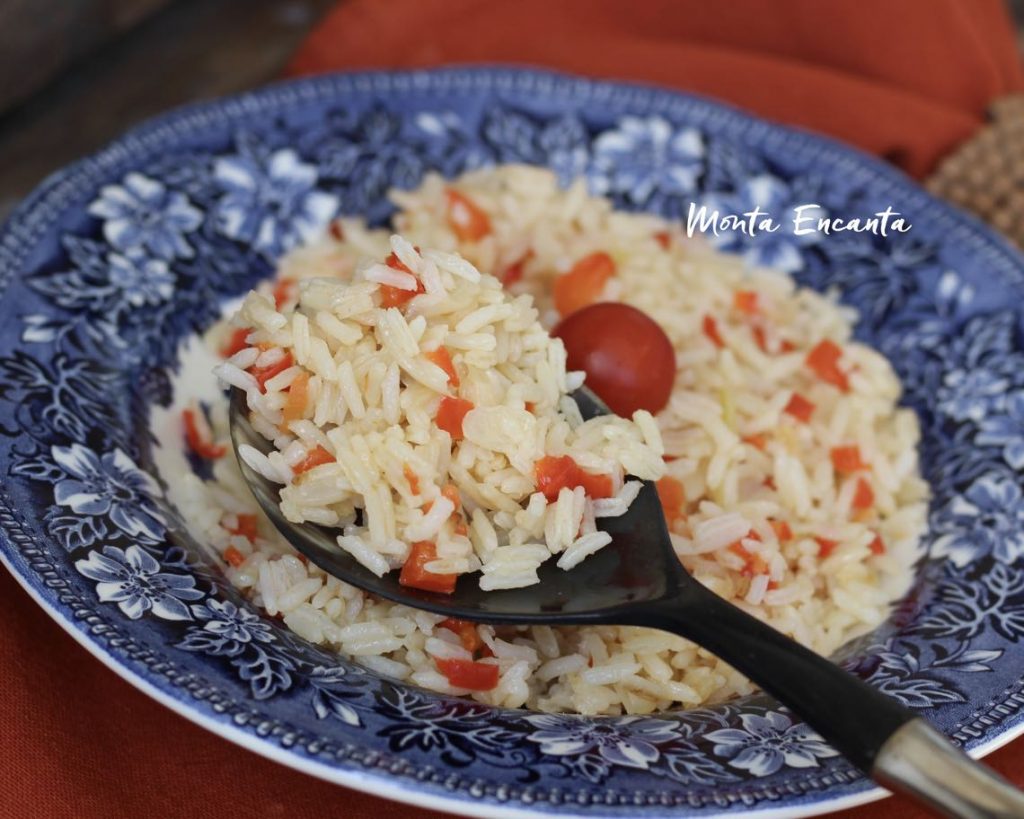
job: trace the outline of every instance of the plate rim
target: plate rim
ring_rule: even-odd
[[[12,575],[21,588],[80,646],[120,678],[173,713],[240,748],[301,774],[367,794],[418,807],[445,811],[460,816],[488,819],[548,819],[554,815],[575,819],[588,819],[602,814],[592,811],[552,813],[514,806],[445,797],[401,786],[402,780],[364,770],[337,767],[301,758],[271,742],[265,741],[244,730],[212,718],[175,698],[126,666],[78,627],[73,620],[57,609],[15,567],[6,551],[0,548],[0,562]],[[872,803],[891,796],[891,792],[875,784],[862,792],[791,808],[780,807],[728,813],[729,816],[757,815],[760,819],[796,819],[824,814],[823,807],[830,813]],[[981,759],[1024,734],[1024,721],[987,742],[968,751],[972,758]],[[670,811],[664,816],[683,816],[686,811]],[[718,814],[704,813],[711,818]]]
[[[0,227],[0,262],[12,253],[11,244],[29,244],[42,223],[48,223],[45,206],[67,185],[74,190],[139,143],[159,139],[164,129],[198,125],[212,115],[222,122],[240,119],[252,105],[278,103],[282,109],[322,98],[330,91],[358,89],[397,83],[413,89],[419,81],[430,88],[442,78],[467,77],[466,89],[500,93],[503,79],[513,91],[518,83],[544,81],[585,88],[590,96],[603,86],[610,92],[674,98],[679,103],[695,104],[707,119],[717,118],[759,128],[775,138],[796,139],[855,165],[867,166],[874,174],[973,234],[978,250],[1019,255],[1006,239],[972,215],[934,197],[897,169],[856,148],[802,128],[781,124],[711,98],[652,84],[595,78],[521,66],[474,64],[426,70],[341,72],[281,81],[243,93],[180,106],[139,123],[93,153],[53,172],[17,205]],[[589,804],[583,814],[567,811],[541,812],[516,804],[471,801],[461,789],[450,797],[416,789],[415,781],[391,776],[387,771],[359,767],[347,759],[331,765],[299,755],[252,731],[221,721],[196,706],[196,700],[170,679],[161,687],[130,666],[130,657],[115,656],[106,643],[89,635],[83,621],[62,610],[43,588],[46,584],[17,549],[6,524],[0,527],[0,560],[41,608],[94,656],[139,690],[196,724],[248,750],[318,778],[402,802],[467,815],[506,816],[603,815],[606,806]],[[809,789],[800,795],[809,802],[788,808],[756,809],[757,816],[802,816],[864,804],[887,795],[885,791],[863,779],[862,791],[829,799],[824,789]],[[999,724],[993,737],[971,748],[970,754],[981,757],[1024,733],[1024,710],[1018,710]],[[664,808],[664,815],[685,815],[686,807]],[[1024,272],[1015,269],[1012,273],[1024,283]],[[985,711],[1000,704],[994,701],[984,704]],[[9,276],[17,275],[17,266],[10,264]],[[662,815],[655,807],[646,811],[648,815]],[[734,808],[725,808],[732,816],[741,813]],[[381,787],[394,793],[380,794]]]

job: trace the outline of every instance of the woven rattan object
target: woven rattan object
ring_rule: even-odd
[[[997,100],[990,109],[991,122],[944,160],[925,184],[931,192],[974,213],[997,229],[1019,246],[1024,248],[1024,95],[1013,95]]]

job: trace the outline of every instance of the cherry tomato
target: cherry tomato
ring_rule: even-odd
[[[562,340],[567,350],[569,369],[586,371],[586,383],[615,413],[629,418],[635,410],[642,409],[655,413],[664,408],[668,402],[676,373],[675,354],[670,341],[660,326],[640,310],[624,304],[605,302],[583,308],[564,319],[554,328],[553,334]]]

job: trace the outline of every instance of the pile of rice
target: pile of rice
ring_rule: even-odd
[[[541,326],[529,295],[510,297],[500,283],[453,254],[418,250],[398,235],[390,238],[392,267],[378,261],[362,265],[349,280],[306,277],[280,307],[264,293],[250,293],[232,322],[247,331],[244,347],[215,369],[222,381],[246,392],[252,426],[275,445],[269,456],[245,444],[238,452],[251,468],[282,486],[280,507],[288,520],[340,528],[337,544],[377,576],[404,566],[415,543],[429,550],[426,572],[449,576],[481,571],[479,583],[484,591],[522,587],[538,582],[537,567],[555,555],[559,569],[568,570],[609,543],[612,536],[597,529],[596,519],[624,514],[642,487],[636,478],[659,479],[665,471],[659,430],[651,414],[639,409],[632,422],[612,415],[583,420],[569,392],[583,384],[584,373],[566,373],[566,349]],[[538,471],[548,460],[569,458],[590,476],[604,477],[601,497],[589,497],[582,485],[538,489]],[[443,419],[446,407],[466,410],[464,417]],[[307,469],[307,458],[318,449],[324,462]]]
[[[666,511],[676,551],[687,570],[715,592],[823,655],[878,624],[907,587],[925,521],[927,489],[919,474],[916,451],[919,431],[914,413],[897,407],[901,386],[884,357],[849,338],[856,315],[830,297],[797,288],[782,272],[747,268],[742,261],[682,235],[678,227],[652,216],[617,212],[579,183],[562,190],[547,170],[510,165],[476,172],[450,182],[430,176],[417,191],[392,194],[398,208],[392,227],[452,277],[451,297],[488,281],[472,282],[468,267],[444,254],[458,253],[475,268],[503,279],[511,296],[531,295],[544,328],[558,320],[551,296],[553,281],[590,253],[607,252],[616,266],[601,299],[626,302],[646,312],[664,328],[677,353],[678,372],[669,405],[656,416],[665,462]],[[308,640],[331,647],[384,675],[496,705],[596,714],[641,713],[718,701],[754,690],[750,683],[726,664],[683,639],[658,631],[623,627],[475,629],[501,674],[493,690],[469,692],[451,687],[437,660],[474,658],[456,631],[440,625],[443,618],[372,598],[301,560],[260,514],[230,455],[212,461],[214,480],[205,482],[193,474],[166,476],[197,537],[223,559],[225,575],[260,607]],[[390,231],[370,229],[360,219],[339,219],[322,239],[281,259],[277,282],[261,289],[288,299],[329,298],[330,285],[317,281],[300,290],[295,284],[305,279],[351,281],[370,259],[384,259],[392,250]],[[496,484],[517,507],[513,519],[530,514],[525,474],[505,452],[510,485]],[[809,355],[827,341],[837,351],[843,389],[808,366]],[[453,205],[465,198],[488,217],[484,236],[466,236]],[[379,468],[392,476],[406,527],[426,520],[395,474],[396,464]],[[621,427],[638,451],[659,453],[656,434],[640,419]],[[423,470],[444,468],[439,436],[404,444],[422,457]],[[204,434],[216,444],[227,444],[226,402],[212,407]],[[574,424],[553,389],[542,412],[553,424]],[[449,556],[467,570],[488,559],[474,547],[475,512],[469,528],[473,550]],[[208,334],[207,343],[219,351],[235,331],[226,321]],[[388,368],[378,369],[375,388],[357,384],[382,407]],[[266,466],[287,481],[288,441]],[[295,322],[262,301],[269,340],[280,320]],[[399,555],[389,532],[376,551],[391,567]],[[605,456],[626,472],[635,471],[620,450]],[[524,378],[530,389],[549,382],[534,369]],[[493,397],[494,405],[531,400],[525,394]],[[311,442],[337,443],[302,426]],[[308,515],[306,499],[295,498],[295,515]],[[501,299],[532,315],[527,301]],[[461,348],[462,365],[480,350]],[[346,521],[344,502],[332,512]],[[559,396],[573,384],[563,376]],[[836,461],[837,450],[857,457]],[[867,486],[871,506],[859,502]],[[248,319],[259,326],[250,301]],[[355,395],[343,397],[351,412]]]

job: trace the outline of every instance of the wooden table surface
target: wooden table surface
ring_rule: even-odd
[[[75,63],[61,77],[0,118],[0,220],[47,175],[70,162],[95,151],[139,121],[185,103],[213,98],[259,86],[275,79],[304,35],[336,0],[177,0],[154,14],[125,35]]]

